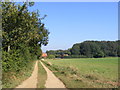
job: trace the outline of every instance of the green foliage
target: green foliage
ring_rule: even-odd
[[[117,53],[120,58],[120,40],[117,41],[118,45],[118,48]]]
[[[71,55],[70,49],[66,50],[53,50],[47,51],[45,52],[49,55],[47,56],[52,55],[54,55],[56,59],[57,58],[60,58],[65,57],[64,54],[69,55]]]
[[[30,54],[28,49],[25,48],[24,51],[18,50],[12,51],[14,50],[8,51],[10,52],[3,51],[2,54],[3,54],[2,57],[3,55],[2,60],[2,66],[3,72],[11,72],[9,71],[19,72],[22,68],[27,66],[27,65],[31,60],[31,54]]]
[[[98,58],[104,57],[104,53],[101,51],[99,51],[93,55],[93,57]]]
[[[85,57],[94,58],[111,57],[115,57],[120,56],[120,51],[119,53],[120,49],[119,51],[120,46],[119,44],[119,40],[117,41],[85,41],[81,43],[74,44],[71,49],[65,50],[55,50],[55,51],[53,50],[47,51],[47,54],[50,54],[55,55],[56,58],[61,58],[61,54],[63,57],[64,58],[80,58]],[[64,56],[64,54],[68,54],[68,56]]]
[[[12,2],[3,2],[1,3],[2,9],[2,37],[0,36],[0,42],[2,38],[2,45],[1,44],[0,46],[2,46],[2,70],[4,75],[7,73],[16,73],[20,73],[23,68],[27,68],[28,64],[32,62],[40,57],[42,53],[41,46],[43,45],[47,45],[48,43],[48,37],[49,33],[47,29],[45,27],[44,23],[42,23],[42,19],[44,19],[45,18],[41,18],[38,11],[30,12],[28,9],[28,8],[33,6],[34,4],[34,2],[31,2],[27,4],[26,2],[22,4],[20,4]],[[5,79],[6,81],[5,77],[3,77],[3,83]],[[9,74],[11,75],[13,74]],[[9,78],[8,76],[7,78]]]
[[[118,45],[117,41],[86,41],[84,42],[79,44],[81,49],[80,51],[82,55],[86,55],[88,57],[103,57],[106,56],[104,57],[113,56],[118,56],[117,53],[118,49],[117,51],[118,47]]]
[[[51,55],[49,54],[47,58],[51,59],[55,58],[55,55]]]
[[[5,72],[11,71],[15,70],[15,71],[19,70],[18,65],[19,67],[20,62],[20,58],[18,53],[16,52],[9,52],[11,53],[4,51],[1,53],[3,54],[2,61],[2,70]],[[17,62],[18,60],[19,62]]]
[[[10,2],[2,2],[2,12],[3,10],[2,17],[2,31],[3,39],[2,43],[3,53],[3,62],[2,60],[3,66],[3,71],[13,71],[11,70],[16,69],[15,71],[20,70],[18,69],[22,67],[25,65],[31,60],[36,58],[36,59],[40,57],[42,53],[41,49],[41,45],[47,45],[48,41],[48,36],[49,32],[48,31],[45,27],[43,23],[41,23],[41,20],[38,12],[30,12],[29,13],[28,8],[34,5],[33,1],[32,3],[31,1],[28,6],[26,3],[23,3],[23,5],[17,4]]]
[[[25,80],[29,77],[30,77],[33,70],[34,69],[35,61],[31,61],[31,62],[26,65],[28,66],[24,66],[19,72],[5,72],[7,73],[3,72],[2,75],[2,87],[5,88],[14,88],[19,85],[21,84],[21,82]]]
[[[3,10],[2,17],[2,22],[3,32],[2,30],[3,34],[3,49],[7,51],[8,46],[10,46],[10,49],[17,49],[19,45],[19,44],[24,43],[26,45],[27,45],[35,50],[38,48],[35,48],[39,45],[41,48],[41,45],[47,45],[48,41],[48,36],[49,32],[48,31],[44,26],[45,25],[41,23],[41,19],[39,17],[39,13],[37,12],[30,12],[28,11],[28,7],[25,2],[21,7],[18,3],[18,5],[15,5],[15,3],[3,2],[2,5],[2,12]],[[30,6],[35,5],[31,3]]]
[[[86,58],[88,56],[80,55],[71,55],[67,57],[64,58]]]
[[[71,54],[74,55],[79,55],[80,53],[80,48],[79,44],[74,44],[71,50]]]

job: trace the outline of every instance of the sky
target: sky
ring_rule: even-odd
[[[2,0],[0,1],[11,2],[9,1],[16,2],[27,2],[25,1],[34,2],[32,1],[37,2],[119,2],[119,0]]]
[[[34,6],[29,8],[30,11],[34,11],[38,9],[40,12],[40,16],[43,17],[46,13],[47,17],[42,21],[45,25],[46,29],[50,32],[49,37],[49,42],[47,46],[42,46],[43,53],[44,52],[47,50],[56,50],[61,49],[65,50],[72,47],[74,43],[80,43],[87,40],[91,40],[104,41],[102,40],[109,41],[107,40],[112,41],[118,40],[118,3],[116,2],[35,2],[35,4]]]

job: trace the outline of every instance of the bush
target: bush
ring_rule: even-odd
[[[48,55],[48,58],[51,59],[55,58],[55,55]]]
[[[101,58],[105,56],[105,55],[102,51],[98,51],[100,52],[95,53],[93,57],[96,58]]]
[[[21,68],[19,64],[21,63],[21,59],[20,56],[17,51],[15,52],[11,51],[9,52],[3,51],[2,54],[3,54],[2,57],[2,68],[3,72],[14,71],[15,71],[15,72],[20,70],[20,68]]]
[[[11,72],[9,71],[15,72],[19,72],[22,68],[28,66],[26,65],[34,59],[37,59],[37,56],[33,55],[31,55],[30,51],[29,53],[29,48],[21,48],[23,49],[13,50],[8,51],[10,52],[3,51],[2,54],[2,68],[3,72],[9,72],[7,71]]]

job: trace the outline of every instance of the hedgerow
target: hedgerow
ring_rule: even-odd
[[[7,87],[11,87],[11,83],[12,83],[9,79],[13,80],[12,76],[15,78],[17,77],[17,72],[18,74],[19,75],[22,71],[29,70],[27,69],[29,65],[33,65],[31,63],[33,62],[40,57],[42,53],[41,46],[43,45],[47,45],[48,43],[48,37],[49,33],[47,29],[45,28],[44,23],[41,22],[43,18],[45,17],[41,18],[38,11],[30,12],[28,8],[34,5],[34,2],[25,3],[27,2],[25,2],[22,4],[17,3],[13,2],[3,2],[1,3],[2,9],[2,72],[3,76],[2,78],[3,86]],[[22,76],[26,73],[22,74],[20,75]]]

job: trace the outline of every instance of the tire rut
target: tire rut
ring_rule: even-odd
[[[31,76],[29,78],[24,81],[13,90],[17,90],[17,88],[37,88],[37,82],[38,68],[38,61],[36,61],[34,69]]]
[[[51,71],[40,61],[43,67],[47,73],[47,79],[45,85],[46,88],[66,88],[64,84],[51,72],[53,71]]]

